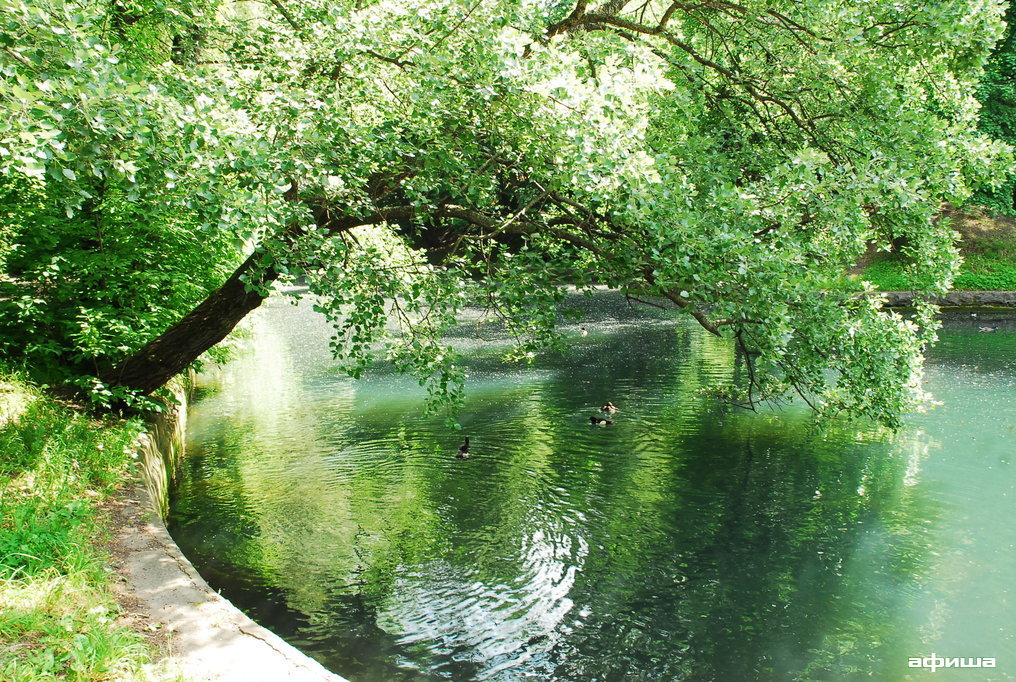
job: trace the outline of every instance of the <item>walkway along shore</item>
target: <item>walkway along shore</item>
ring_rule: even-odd
[[[172,539],[162,519],[167,509],[169,480],[180,455],[187,403],[183,391],[177,390],[178,405],[154,422],[139,448],[140,478],[106,508],[116,533],[109,548],[114,558],[114,569],[121,579],[115,587],[119,600],[134,619],[144,622],[147,630],[158,633],[155,639],[165,657],[146,672],[155,680],[201,682],[348,682],[256,623],[209,587]]]

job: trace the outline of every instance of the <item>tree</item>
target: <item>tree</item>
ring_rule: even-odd
[[[978,127],[987,135],[1010,144],[1016,143],[1016,38],[1011,29],[1016,18],[1016,10],[1011,4],[1006,11],[1005,18],[1007,26],[1005,36],[997,45],[990,58],[976,95],[983,106]],[[1010,173],[1001,186],[985,188],[975,194],[973,201],[1009,215],[1016,214],[1016,174]]]
[[[56,383],[66,381],[110,397],[94,377],[111,357],[121,356],[161,332],[178,318],[181,310],[195,305],[230,272],[237,250],[222,236],[200,234],[191,215],[155,215],[124,199],[125,189],[114,182],[88,181],[90,197],[69,217],[61,204],[65,189],[21,177],[0,183],[0,214],[5,214],[13,246],[6,255],[4,270],[11,279],[0,281],[0,296],[6,299],[0,310],[0,346],[31,358],[37,378]]]
[[[666,298],[712,333],[732,337],[749,358],[747,382],[726,388],[730,398],[748,405],[792,391],[820,412],[846,411],[895,426],[901,413],[921,400],[921,353],[934,336],[933,306],[922,305],[913,321],[885,309],[867,285],[844,274],[870,244],[887,249],[901,243],[936,293],[948,287],[957,265],[952,231],[936,217],[941,201],[958,204],[1008,163],[1007,149],[977,133],[973,89],[1001,28],[1001,5],[982,0],[874,5],[835,0],[749,2],[557,4],[434,0],[414,4],[272,0],[270,11],[239,14],[223,5],[140,5],[111,29],[106,4],[0,0],[5,16],[0,42],[7,115],[0,125],[2,172],[71,186],[63,205],[71,216],[81,212],[95,181],[115,182],[144,213],[185,212],[203,234],[224,235],[250,246],[250,255],[218,290],[159,337],[108,356],[98,374],[106,384],[150,392],[220,339],[283,278],[304,277],[337,329],[336,349],[356,375],[381,340],[390,359],[428,384],[433,396],[454,401],[463,379],[440,334],[466,302],[483,300],[518,333],[523,354],[553,344],[560,282],[631,287]],[[126,30],[145,25],[145,12],[175,12],[191,51],[136,58],[119,42]],[[400,335],[385,324],[392,315],[405,324]]]

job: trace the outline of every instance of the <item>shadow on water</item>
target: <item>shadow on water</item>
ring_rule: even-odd
[[[958,632],[975,628],[983,648],[946,655],[986,656],[1012,645],[1012,629],[970,625],[1002,611],[1016,567],[999,549],[1014,535],[1009,525],[975,516],[1012,503],[1013,471],[994,454],[1013,415],[1012,337],[946,333],[939,373],[946,391],[967,403],[981,380],[993,382],[1006,407],[977,432],[987,445],[980,458],[962,458],[973,414],[949,407],[896,435],[847,423],[816,427],[800,409],[754,415],[729,409],[699,396],[698,389],[734,371],[730,346],[657,311],[630,311],[620,302],[593,300],[587,336],[573,335],[573,352],[523,368],[502,364],[488,332],[473,323],[459,330],[471,387],[461,421],[473,444],[471,460],[453,458],[461,437],[421,413],[422,398],[414,383],[380,368],[358,384],[337,375],[329,364],[320,324],[299,308],[274,306],[260,319],[253,350],[207,379],[219,386],[193,408],[188,456],[172,509],[172,532],[205,577],[235,603],[332,669],[354,680],[635,680],[906,679],[908,658],[968,643]],[[972,614],[954,577],[969,575],[978,560],[999,555],[994,568],[976,574],[996,604]],[[607,399],[622,408],[609,428],[592,427],[588,420]],[[958,430],[950,435],[934,431],[942,423]]]

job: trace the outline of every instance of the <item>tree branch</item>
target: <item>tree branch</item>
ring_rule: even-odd
[[[301,26],[296,21],[292,15],[282,3],[281,0],[269,0],[270,3],[277,8],[288,24],[299,34],[303,33]]]

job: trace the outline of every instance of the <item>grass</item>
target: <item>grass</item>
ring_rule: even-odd
[[[110,590],[107,560],[98,542],[107,534],[96,508],[125,478],[139,428],[138,423],[93,419],[46,396],[16,374],[0,372],[0,679],[12,682],[43,680],[120,680],[140,677],[146,650],[142,637],[118,621],[120,610]]]
[[[957,290],[1016,290],[1016,257],[999,255],[988,253],[966,253],[960,273],[955,280],[953,288]],[[863,272],[862,277],[871,282],[879,289],[886,291],[922,289],[921,280],[907,271],[907,263],[899,259],[885,258],[871,263]]]
[[[13,682],[56,679],[85,680],[120,680],[138,676],[140,663],[145,659],[146,650],[138,635],[116,624],[116,608],[103,584],[105,578],[88,569],[65,571],[50,569],[25,578],[4,581],[0,595],[0,651],[0,678]]]
[[[962,213],[952,211],[948,214],[954,227],[961,235],[960,247],[964,262],[952,288],[958,290],[1016,290],[1016,219],[1007,216],[991,215],[976,209],[969,209]],[[887,256],[873,261],[863,270],[861,277],[873,283],[877,288],[885,291],[921,289],[925,286],[907,270],[908,263],[899,256]]]

